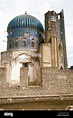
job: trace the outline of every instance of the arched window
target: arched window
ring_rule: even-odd
[[[24,39],[23,44],[23,46],[26,47],[26,41]]]
[[[14,44],[15,47],[19,46],[18,45],[18,41],[16,40]]]
[[[59,51],[63,50],[62,49],[62,47],[60,43],[59,45]]]
[[[34,47],[34,41],[31,42],[31,47]]]
[[[63,62],[63,47],[61,43],[59,45],[59,56],[60,62]]]

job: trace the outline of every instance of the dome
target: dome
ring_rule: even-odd
[[[32,16],[27,14],[25,14],[17,16],[10,21],[7,28],[7,32],[9,32],[13,30],[14,29],[19,28],[23,28],[30,27],[35,28],[42,32],[44,31],[43,28],[43,26],[40,21],[36,18]]]
[[[44,31],[43,26],[39,20],[33,16],[26,14],[21,15],[17,16],[10,21],[7,28],[8,35],[7,38],[8,39],[7,44],[7,50],[12,49],[21,49],[21,48],[29,50],[28,49],[32,50],[30,49],[38,50],[40,44],[44,42]]]

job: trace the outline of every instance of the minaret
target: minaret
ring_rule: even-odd
[[[40,46],[41,58],[41,65],[45,67],[52,67],[60,69],[67,69],[67,59],[66,46],[65,33],[64,18],[64,13],[62,9],[60,13],[56,13],[55,11],[49,11],[46,13],[45,14],[45,43]]]
[[[55,12],[53,11],[48,11],[45,15],[45,39],[46,43],[50,43],[51,47],[50,45],[51,49],[51,67],[58,67],[58,57],[57,44],[57,17],[56,19],[57,16]]]
[[[58,20],[60,24],[60,39],[63,43],[63,49],[64,61],[64,69],[67,69],[68,68],[67,59],[66,44],[65,34],[65,30],[64,17],[64,10],[60,10],[62,11],[58,14],[60,16],[59,20]]]

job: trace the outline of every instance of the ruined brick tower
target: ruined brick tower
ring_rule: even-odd
[[[43,60],[42,58],[42,64],[43,66],[52,67],[56,67],[60,69],[67,69],[67,58],[66,49],[65,34],[64,19],[64,12],[62,9],[60,13],[57,13],[53,11],[49,11],[46,13],[45,14],[45,44],[44,44],[40,47],[43,48],[42,55]],[[47,53],[47,57],[46,55]]]

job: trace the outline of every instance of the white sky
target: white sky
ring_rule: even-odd
[[[25,11],[27,11],[27,14],[33,15],[35,17],[40,20],[44,27],[44,14],[49,10],[53,10],[57,12],[57,13],[61,11],[62,9],[64,10],[65,26],[66,43],[67,48],[67,52],[68,66],[69,67],[73,65],[73,38],[72,40],[73,36],[72,37],[73,33],[73,26],[72,28],[73,24],[73,0],[0,0],[0,52],[5,51],[7,46],[5,41],[7,41],[7,26],[10,21],[11,20],[16,16],[23,14],[25,14]]]

